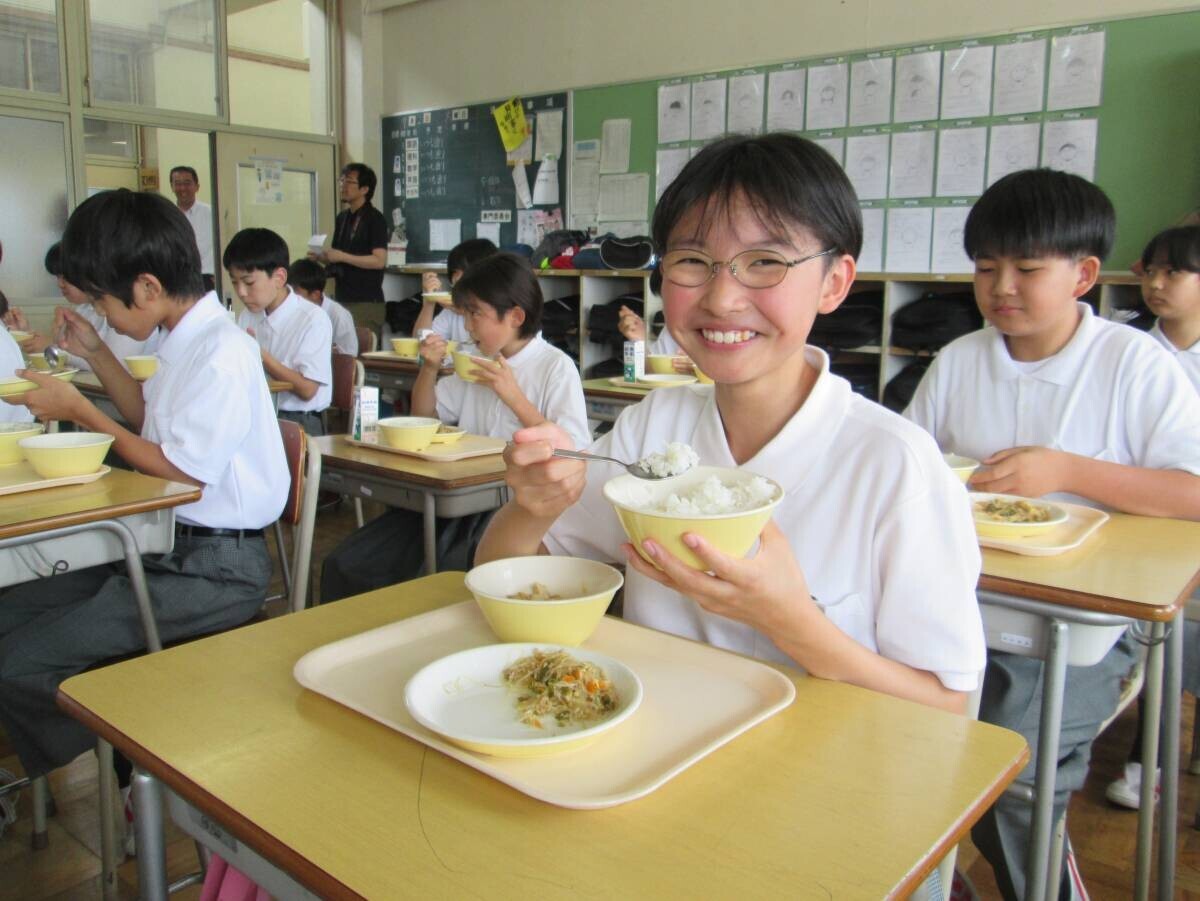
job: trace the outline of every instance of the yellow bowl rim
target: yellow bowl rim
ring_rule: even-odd
[[[624,576],[620,571],[608,564],[587,558],[571,557],[560,555],[532,555],[530,556],[503,558],[478,565],[468,571],[464,580],[465,585],[477,599],[481,597],[516,607],[526,606],[542,608],[568,606],[594,600],[598,596],[610,591],[607,585],[597,589],[586,595],[580,595],[570,598],[539,600],[502,597],[479,589],[472,584],[472,577],[480,570],[506,563],[510,564],[520,561],[532,561],[549,559],[582,561],[595,571],[603,573],[617,582],[611,590],[610,597],[624,585]]]
[[[1058,504],[1040,499],[1014,495],[982,492],[968,492],[972,516],[975,523],[990,527],[1013,531],[1020,529],[1041,531],[1061,525],[1070,518],[1065,508]],[[1036,505],[1050,508],[1054,514],[1053,518],[1044,522],[1012,522],[982,518],[976,515],[975,504],[993,499],[1016,501],[1026,501]]]
[[[411,430],[429,428],[434,425],[441,426],[440,420],[432,417],[402,416],[400,417],[387,417],[377,420],[376,427],[384,429]]]
[[[613,506],[634,514],[672,521],[716,521],[749,516],[774,509],[784,499],[785,490],[774,480],[762,475],[777,491],[777,497],[757,507],[728,513],[712,514],[692,514],[684,516],[657,511],[651,511],[639,508],[613,497],[610,488],[614,482],[624,479],[636,479],[633,475],[625,474],[613,477],[606,482],[602,490],[604,496]],[[655,480],[654,484],[662,485],[704,470],[714,475],[720,472],[737,472],[755,476],[760,474],[729,467],[697,466],[685,473],[667,479]]]
[[[32,448],[36,450],[68,450],[92,448],[102,444],[111,444],[116,438],[112,435],[100,432],[67,432],[53,433],[44,432],[22,438],[18,442],[19,446],[25,449]],[[56,443],[66,436],[72,436],[82,438],[86,437],[92,440],[75,443]]]

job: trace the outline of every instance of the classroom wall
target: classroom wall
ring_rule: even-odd
[[[700,0],[605,0],[604,4],[569,0],[430,0],[382,12],[384,54],[377,62],[383,73],[383,114],[477,102],[519,94],[645,79],[816,56],[861,49],[1196,8],[1195,0],[1011,0],[1003,4],[990,0],[818,0],[741,0],[737,4]]]

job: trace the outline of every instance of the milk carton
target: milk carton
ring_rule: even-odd
[[[349,435],[353,440],[366,441],[374,440],[379,412],[379,388],[374,386],[362,386],[353,389],[353,396],[351,422]]]
[[[642,379],[645,371],[645,346],[644,341],[624,341],[624,366],[623,373],[624,381],[633,383]]]

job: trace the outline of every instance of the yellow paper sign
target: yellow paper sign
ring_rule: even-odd
[[[520,146],[527,136],[527,124],[521,99],[515,97],[494,108],[493,112],[506,153]]]

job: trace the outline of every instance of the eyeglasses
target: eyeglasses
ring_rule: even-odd
[[[729,261],[718,261],[701,252],[684,249],[667,252],[661,259],[661,268],[664,279],[680,287],[700,287],[715,277],[720,267],[726,266],[733,277],[744,286],[757,289],[772,287],[782,282],[791,268],[811,260],[834,253],[834,247],[794,260],[789,260],[780,253],[769,250],[747,250],[738,254]]]
[[[355,179],[353,179],[343,175],[338,177],[338,183],[343,184],[357,185],[360,183]]]

